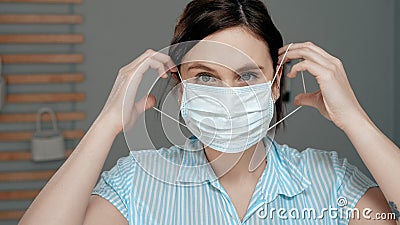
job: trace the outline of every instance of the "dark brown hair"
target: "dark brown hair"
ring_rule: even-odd
[[[225,29],[239,26],[248,30],[261,40],[268,46],[270,55],[272,58],[274,73],[277,66],[279,48],[283,46],[283,40],[279,31],[275,26],[264,3],[259,0],[192,0],[186,7],[182,14],[178,19],[175,29],[173,37],[171,41],[171,46],[182,42],[200,40],[214,33]],[[276,115],[276,119],[279,120],[283,117],[283,104],[284,76],[281,76],[280,85],[280,96],[275,103]],[[184,54],[174,52],[174,48],[171,48],[169,54],[176,64],[180,64],[181,59]],[[190,49],[185,50],[189,51]]]

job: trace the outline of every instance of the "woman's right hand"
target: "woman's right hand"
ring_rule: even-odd
[[[107,100],[97,120],[107,123],[107,127],[113,130],[116,135],[122,130],[123,126],[132,126],[140,114],[146,110],[153,107],[156,101],[155,97],[152,95],[148,95],[144,97],[138,102],[134,102],[139,85],[145,72],[150,68],[156,69],[161,78],[168,78],[167,72],[178,72],[175,64],[169,56],[149,49],[133,61],[120,69],[115,82]]]
[[[144,98],[138,102],[134,102],[137,90],[144,73],[150,68],[157,69],[161,77],[168,78],[167,71],[177,72],[177,69],[169,56],[149,50],[148,50],[129,64],[120,69],[113,87],[107,101],[95,122],[84,136],[72,153],[60,168],[56,172],[34,200],[25,213],[19,222],[20,225],[29,225],[33,224],[52,225],[56,219],[58,225],[83,224],[106,224],[112,220],[121,224],[128,224],[112,204],[103,198],[91,196],[94,187],[98,179],[110,150],[115,137],[122,129],[123,125],[122,111],[127,117],[123,119],[133,124],[141,113],[155,104],[155,97]],[[69,194],[65,194],[67,189]]]

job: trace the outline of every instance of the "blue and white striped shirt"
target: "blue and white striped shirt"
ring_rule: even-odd
[[[267,164],[256,186],[245,216],[241,221],[228,195],[208,164],[204,151],[195,150],[202,143],[196,138],[192,137],[184,146],[175,146],[153,150],[130,151],[129,156],[120,158],[115,166],[109,171],[104,171],[92,194],[101,196],[113,204],[129,222],[129,224],[140,225],[170,224],[177,225],[202,224],[210,225],[223,224],[243,224],[247,225],[266,224],[348,224],[351,210],[367,189],[377,185],[344,159],[339,159],[336,151],[325,151],[308,148],[301,152],[286,145],[280,145],[275,142],[267,153]]]

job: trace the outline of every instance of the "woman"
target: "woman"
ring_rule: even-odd
[[[201,185],[172,185],[155,179],[140,168],[133,155],[121,158],[113,169],[103,173],[100,181],[93,192],[96,182],[115,136],[123,129],[122,119],[123,99],[131,79],[136,89],[145,71],[149,68],[159,69],[161,78],[169,78],[163,71],[165,67],[178,78],[185,80],[197,77],[206,82],[220,80],[233,86],[240,86],[244,76],[227,73],[221,66],[208,69],[199,67],[192,73],[187,66],[176,67],[174,61],[168,56],[149,50],[120,70],[108,100],[98,117],[72,154],[38,195],[21,220],[20,224],[101,224],[301,224],[395,224],[393,220],[344,217],[341,211],[337,217],[325,214],[320,218],[293,218],[290,209],[302,210],[313,207],[318,213],[325,208],[339,207],[364,209],[370,208],[370,218],[377,218],[378,214],[390,212],[389,200],[392,206],[400,204],[400,182],[393,171],[400,171],[400,149],[380,132],[370,120],[357,101],[349,84],[341,62],[320,48],[311,43],[299,43],[283,46],[282,37],[272,22],[263,3],[257,0],[197,0],[190,2],[177,22],[172,44],[194,40],[210,40],[233,46],[246,54],[261,66],[266,80],[274,81],[271,89],[278,119],[282,117],[282,87],[283,79],[279,65],[289,60],[302,59],[303,61],[294,65],[288,75],[291,79],[300,71],[308,71],[316,78],[321,90],[310,94],[302,94],[296,97],[295,104],[315,107],[325,117],[345,132],[381,188],[344,160],[338,159],[336,153],[310,149],[300,152],[287,146],[274,143],[269,152],[261,151],[265,159],[252,170],[248,169],[253,154],[266,143],[264,139],[240,153],[232,153],[221,156],[224,152],[204,145],[204,151],[182,156],[182,149],[174,146],[169,149],[141,152],[136,154],[149,159],[161,152],[163,156],[182,160],[182,164],[200,161],[213,162],[210,167],[218,179],[204,179],[202,170],[189,174],[183,169],[178,175],[186,183],[196,179],[205,180]],[[134,104],[129,120],[134,122],[139,115],[156,104],[155,97],[151,95]],[[232,158],[239,160],[225,173],[226,161]],[[194,136],[190,145],[203,144]],[[271,218],[271,208],[275,208],[275,216]],[[218,161],[219,156],[226,160]]]

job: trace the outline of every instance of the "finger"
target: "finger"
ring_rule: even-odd
[[[176,72],[177,70],[177,68],[171,57],[165,54],[158,52],[153,51],[155,50],[148,49],[143,55],[143,57],[141,57],[141,61],[138,63],[131,63],[127,65],[127,69],[132,69],[136,67],[137,65],[142,63],[146,61],[147,60],[152,59],[160,62],[164,64],[167,69],[165,70],[167,71]]]
[[[326,109],[325,106],[322,95],[320,90],[312,93],[303,93],[296,96],[294,100],[294,104],[297,106],[309,106],[314,108],[318,110],[326,119],[331,120],[331,119],[328,114]]]
[[[139,64],[141,64],[142,63],[152,55],[156,52],[155,51],[151,49],[149,49],[147,50],[141,54],[141,55],[131,62],[123,67],[124,68],[127,70],[130,70]]]
[[[123,67],[122,69],[125,70],[132,70],[136,67],[144,62],[150,58],[152,58],[161,62],[165,64],[168,69],[167,70],[167,71],[176,72],[177,70],[177,68],[171,57],[165,54],[158,52],[155,51],[151,49],[148,49],[141,55],[130,63]]]
[[[301,43],[293,43],[290,48],[289,51],[292,50],[304,48],[305,49],[311,49],[318,53],[326,58],[332,58],[333,56],[328,53],[324,50],[313,43],[311,42],[305,42]],[[279,55],[282,55],[286,50],[289,46],[289,44],[280,48],[278,52]]]
[[[302,93],[297,95],[294,100],[294,104],[297,106],[312,106],[310,107],[318,108],[319,104],[319,99],[318,95],[320,94],[320,91],[316,91],[318,92],[308,93]]]
[[[142,99],[135,103],[135,107],[138,113],[139,114],[140,114],[149,109],[155,106],[156,100],[155,96],[151,94],[148,94],[148,95],[142,98]]]
[[[127,72],[126,77],[126,83],[129,84],[128,88],[126,91],[128,100],[129,99],[134,99],[136,94],[136,92],[140,84],[144,74],[148,69],[152,68],[157,70],[159,75],[163,78],[167,78],[168,76],[166,73],[166,69],[164,68],[164,64],[158,61],[151,59],[149,59],[145,61],[134,70],[131,70]]]
[[[305,60],[300,62],[293,65],[291,69],[287,75],[290,78],[294,78],[296,77],[298,72],[305,71],[307,71],[316,78],[317,82],[321,83],[319,82],[321,78],[326,78],[330,76],[332,76],[332,72],[325,67],[322,66],[312,61],[308,60]]]
[[[166,69],[164,64],[159,61],[149,58],[140,65],[139,66],[135,72],[132,73],[134,74],[138,74],[142,75],[148,70],[151,68],[154,69],[156,69],[158,73],[161,77],[166,78],[169,76],[165,73],[167,73],[167,69]]]
[[[312,61],[317,63],[323,66],[327,66],[333,63],[326,58],[315,51],[311,49],[300,48],[298,49],[290,49],[287,53],[283,61],[283,63],[287,63],[285,62],[296,59],[304,59]],[[279,59],[278,63],[282,63],[281,62],[283,55],[279,57]]]
[[[162,53],[156,52],[150,57],[161,62],[165,65],[166,65],[167,70],[173,72],[177,72],[177,68],[171,57],[167,55]]]

